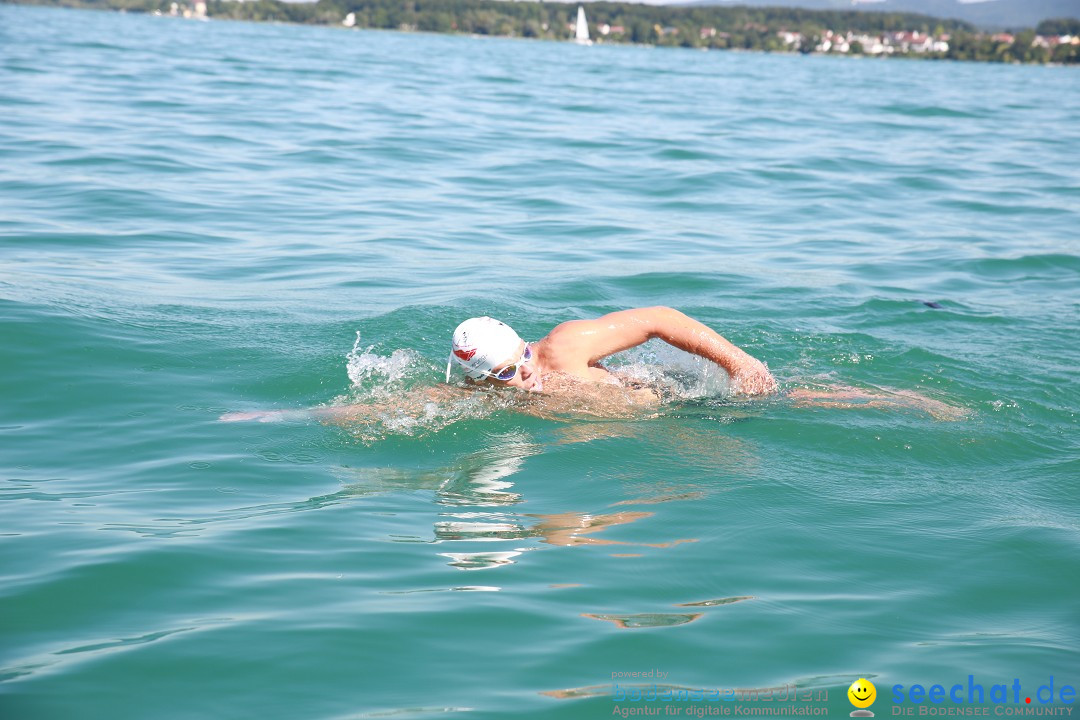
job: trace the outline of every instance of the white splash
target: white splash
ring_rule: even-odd
[[[712,362],[665,344],[648,343],[615,356],[609,368],[621,377],[639,381],[649,385],[663,387],[676,398],[685,400],[712,397],[727,397],[732,391],[730,378],[724,369]]]
[[[423,361],[417,352],[406,349],[396,349],[388,356],[381,356],[373,352],[373,345],[361,350],[360,343],[362,339],[358,330],[353,348],[347,355],[347,374],[354,387],[358,389],[368,386],[374,381],[382,385],[399,383],[407,377],[410,370],[418,367]]]
[[[362,346],[359,330],[353,346],[346,356],[346,371],[352,385],[347,392],[333,399],[325,408],[324,414],[335,413],[335,422],[344,427],[355,437],[365,442],[375,442],[391,435],[413,436],[436,431],[462,419],[483,417],[507,404],[487,393],[471,393],[465,397],[440,383],[432,386],[432,380],[438,378],[437,370],[417,351],[409,349],[397,349],[384,356],[375,351],[376,345]]]

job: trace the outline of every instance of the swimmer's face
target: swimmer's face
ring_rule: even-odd
[[[534,364],[536,359],[534,354],[530,360],[525,360],[526,342],[521,342],[517,350],[512,356],[497,364],[492,368],[491,375],[486,381],[492,384],[520,388],[530,392],[542,392],[542,382]],[[514,377],[509,380],[503,381],[494,377],[512,365],[517,365],[517,372]]]
[[[848,690],[848,696],[851,703],[858,708],[865,708],[871,705],[876,698],[876,690],[875,686],[864,678],[860,678],[851,685]]]

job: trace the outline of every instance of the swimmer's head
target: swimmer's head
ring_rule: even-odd
[[[501,322],[487,316],[471,318],[461,323],[454,332],[446,372],[446,382],[449,382],[451,367],[456,363],[464,372],[467,377],[476,380],[492,377],[494,368],[521,355],[524,342],[512,328]]]

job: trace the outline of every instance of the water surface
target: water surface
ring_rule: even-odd
[[[1080,100],[1075,69],[664,50],[220,22],[0,6],[0,558],[0,709],[11,718],[325,717],[611,717],[616,673],[660,670],[673,688],[784,688],[828,693],[816,706],[847,714],[846,686],[862,676],[878,685],[877,714],[891,713],[890,686],[966,682],[1080,685],[1080,495],[1076,413],[1080,324]],[[652,361],[701,389],[655,418],[555,419],[460,406],[413,419],[388,413],[376,427],[217,423],[222,411],[332,404],[438,384],[452,328],[469,315],[494,314],[533,340],[561,321],[654,303],[679,307],[768,362],[787,390],[821,383],[910,390],[965,409],[965,419],[945,423],[917,410],[802,408],[784,400],[734,403],[696,366],[651,346],[624,360],[637,367]]]

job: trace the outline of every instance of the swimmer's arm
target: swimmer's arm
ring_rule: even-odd
[[[867,389],[848,386],[834,386],[815,389],[803,388],[793,390],[786,395],[793,402],[795,407],[818,407],[848,409],[860,408],[911,409],[922,411],[939,421],[956,421],[964,419],[967,415],[967,410],[960,406],[950,404],[913,391],[885,388]]]
[[[235,412],[225,413],[218,417],[219,422],[260,422],[265,423],[288,422],[306,422],[312,420],[331,422],[341,422],[368,417],[379,409],[373,406],[353,405],[333,407],[316,407],[304,409],[270,410]]]
[[[473,390],[446,385],[438,385],[433,387],[417,388],[403,394],[393,402],[384,402],[310,408],[309,412],[314,418],[327,423],[345,423],[356,422],[379,417],[388,413],[403,413],[407,415],[422,415],[427,404],[434,403],[445,403],[468,396]]]
[[[737,392],[750,395],[771,393],[777,390],[776,381],[762,363],[703,324],[676,310],[666,307],[649,307],[611,313],[595,320],[573,321],[559,326],[552,331],[551,337],[590,364],[610,355],[642,344],[650,339],[658,338],[678,348],[707,359],[723,367],[738,384]]]

